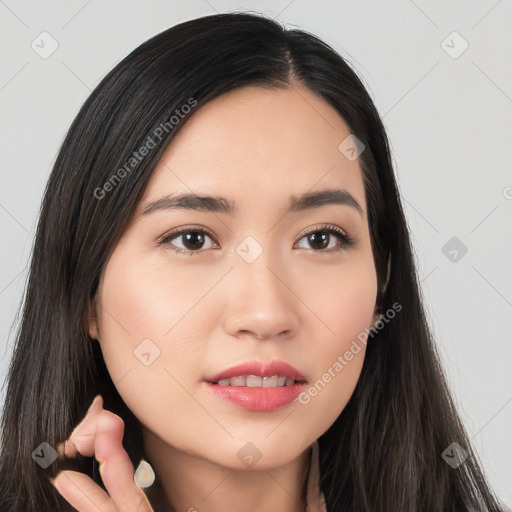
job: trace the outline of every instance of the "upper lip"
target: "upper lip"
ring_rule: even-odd
[[[289,364],[279,360],[273,360],[267,363],[255,360],[236,365],[226,369],[221,372],[206,378],[206,380],[211,383],[220,381],[220,380],[238,376],[253,375],[263,377],[271,377],[275,375],[292,378],[296,381],[306,381],[305,377],[294,367]]]

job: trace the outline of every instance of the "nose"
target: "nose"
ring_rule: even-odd
[[[253,262],[249,263],[235,255],[234,260],[234,267],[230,273],[228,286],[229,290],[224,319],[226,332],[232,336],[243,339],[252,337],[259,340],[281,340],[291,338],[297,334],[300,323],[299,308],[303,307],[293,290],[290,273],[285,270],[286,266],[284,262],[279,262],[274,258],[270,258],[264,250],[261,255]]]

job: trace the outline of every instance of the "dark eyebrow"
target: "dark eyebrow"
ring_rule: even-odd
[[[143,209],[143,214],[149,214],[156,211],[166,209],[186,209],[227,214],[231,216],[235,216],[236,208],[235,203],[222,197],[216,197],[199,195],[195,193],[182,193],[184,194],[169,195],[152,202],[146,204]],[[353,196],[347,191],[343,189],[328,189],[322,191],[305,193],[299,196],[291,196],[288,208],[288,212],[308,210],[328,205],[347,205],[357,210],[362,218],[363,210],[361,206]]]

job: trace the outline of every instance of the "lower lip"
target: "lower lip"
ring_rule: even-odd
[[[256,412],[270,412],[280,409],[294,400],[306,386],[306,382],[300,382],[290,386],[272,387],[247,387],[213,384],[215,383],[206,383],[208,389],[221,398],[233,404],[245,409]]]

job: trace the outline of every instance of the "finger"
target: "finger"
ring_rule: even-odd
[[[120,417],[109,411],[104,410],[101,397],[97,397],[89,409],[81,423],[77,426],[65,444],[64,449],[66,456],[73,456],[78,452],[83,455],[94,456],[100,463],[100,472],[104,484],[110,496],[106,493],[87,476],[77,472],[71,472],[74,476],[63,481],[67,488],[61,494],[74,506],[80,505],[78,510],[88,510],[92,503],[100,499],[106,508],[105,510],[121,510],[125,512],[153,512],[146,494],[134,482],[134,469],[130,459],[122,444],[124,429],[124,422]],[[111,503],[106,500],[111,499]]]
[[[59,473],[52,482],[60,494],[79,512],[118,512],[112,500],[105,491],[98,486],[93,480],[84,474],[75,471],[65,470]]]
[[[68,439],[58,445],[57,449],[58,455],[70,458],[76,456],[77,452],[85,456],[93,456],[94,452],[94,440],[96,425],[96,418],[103,409],[103,398],[98,394],[94,399],[84,417],[80,423],[75,428]]]
[[[122,444],[124,429],[124,422],[120,417],[108,411],[103,411],[97,418],[97,424],[95,440],[95,455],[100,464],[100,473],[104,484],[117,509],[124,512],[152,512],[152,508],[146,495],[142,489],[137,486],[134,480],[134,469],[131,461]]]

